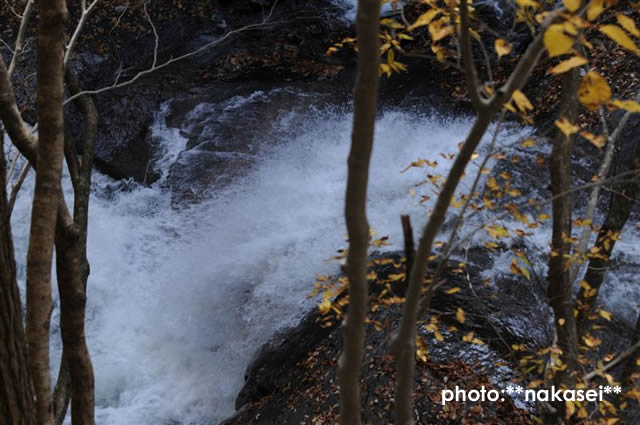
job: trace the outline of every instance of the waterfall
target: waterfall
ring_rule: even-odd
[[[307,298],[316,275],[337,273],[340,264],[326,260],[345,244],[346,231],[343,219],[346,161],[350,141],[351,115],[349,110],[286,111],[273,123],[273,133],[263,135],[255,166],[228,185],[209,194],[206,200],[187,205],[172,206],[170,190],[164,185],[171,165],[178,161],[187,143],[178,130],[165,126],[166,108],[159,112],[152,130],[163,154],[156,162],[164,176],[151,187],[116,181],[95,171],[90,210],[88,252],[91,268],[88,289],[87,337],[96,376],[96,422],[102,425],[215,424],[233,413],[235,396],[243,384],[243,373],[254,351],[278,329],[295,324],[314,303]],[[391,109],[378,117],[372,163],[368,202],[370,223],[379,235],[389,235],[393,250],[402,248],[400,214],[411,213],[417,230],[424,223],[431,204],[410,195],[410,188],[425,177],[425,169],[402,170],[419,156],[439,162],[429,173],[445,175],[451,161],[439,154],[455,153],[471,125],[470,118],[449,118]],[[23,289],[33,175],[26,181],[12,218],[21,285]],[[60,349],[57,311],[52,338],[53,363],[56,368]],[[501,143],[512,144],[523,135],[522,130],[503,133]],[[67,175],[63,181],[68,203],[72,200],[72,189]],[[237,108],[237,126],[243,125],[243,107]]]

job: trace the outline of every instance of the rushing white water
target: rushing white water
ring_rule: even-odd
[[[91,265],[88,298],[88,339],[96,373],[97,423],[106,425],[213,424],[232,414],[235,395],[242,385],[244,370],[253,352],[278,328],[295,323],[309,305],[306,295],[311,291],[315,273],[335,273],[339,265],[325,260],[344,244],[345,230],[342,213],[351,120],[350,113],[323,111],[302,116],[293,112],[285,113],[275,125],[273,138],[265,137],[257,166],[247,175],[211,195],[211,199],[187,207],[171,208],[170,194],[162,186],[164,178],[152,187],[121,184],[94,172],[94,193],[91,202],[88,254]],[[416,228],[422,224],[428,204],[419,206],[417,199],[408,195],[410,187],[424,177],[424,170],[400,171],[419,156],[438,160],[439,165],[429,172],[445,174],[449,164],[439,153],[454,153],[471,124],[467,119],[451,120],[392,110],[378,119],[369,193],[369,220],[380,235],[386,234],[399,246],[401,241],[400,214],[412,212]],[[166,153],[159,162],[164,175],[186,145],[177,131],[165,127],[162,113],[153,129]],[[30,194],[26,190],[20,197],[12,220],[18,260],[23,264],[27,245]],[[65,183],[67,199],[71,200],[71,184]],[[504,136],[505,143],[517,139],[518,134]],[[59,342],[54,342],[54,358],[59,355]],[[238,125],[242,125],[242,109],[238,110]],[[31,189],[34,179],[27,180],[26,187]],[[24,280],[24,267],[20,269],[20,279]]]
[[[242,384],[244,370],[253,352],[278,328],[295,322],[304,311],[315,273],[336,273],[338,265],[325,260],[344,244],[345,234],[342,212],[351,116],[346,113],[318,112],[316,116],[295,116],[285,114],[277,125],[279,135],[294,121],[288,140],[268,140],[254,171],[205,201],[187,208],[171,209],[170,194],[161,188],[162,181],[150,188],[133,185],[125,191],[109,178],[94,172],[94,195],[91,202],[88,255],[92,267],[88,292],[88,339],[96,373],[98,424],[111,424],[212,423],[232,414],[234,398]],[[449,121],[390,111],[379,120],[372,169],[370,193],[370,221],[380,234],[388,234],[398,242],[400,237],[399,214],[411,211],[424,211],[408,193],[410,186],[420,179],[421,174],[399,172],[417,156],[440,152],[453,152],[469,126],[467,120]],[[12,219],[18,260],[26,258],[30,195],[24,191]],[[176,131],[164,127],[161,116],[154,130],[167,150],[162,162],[165,172],[186,144]],[[444,172],[448,162],[440,158],[439,172]],[[67,199],[71,200],[71,186],[66,182]],[[33,179],[27,180],[26,188],[32,187]]]

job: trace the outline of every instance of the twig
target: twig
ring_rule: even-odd
[[[521,208],[525,207],[536,208],[548,204],[561,197],[566,196],[572,193],[591,188],[597,185],[603,185],[610,182],[619,180],[625,177],[634,177],[640,174],[640,170],[632,170],[620,174],[597,182],[590,182],[573,188],[546,199],[532,203],[528,200],[514,206],[517,208]],[[512,213],[509,211],[505,211],[474,228],[457,243],[453,248],[453,251],[466,242],[476,233],[484,228],[485,226],[495,222]],[[475,211],[468,215],[466,220],[479,212]]]
[[[166,67],[174,63],[194,56],[222,42],[236,34],[274,24],[267,22],[271,17],[278,2],[276,1],[272,6],[270,12],[264,20],[260,23],[247,25],[235,30],[231,30],[221,37],[204,45],[197,49],[180,56],[170,59],[158,65],[149,68],[140,72],[127,81],[121,82],[116,81],[112,85],[93,90],[86,90],[71,96],[65,100],[64,105],[83,95],[97,94],[130,85],[142,77],[149,74]]]
[[[8,204],[7,212],[8,210],[8,216],[11,216],[12,211],[19,192],[31,168],[30,163],[26,161],[22,168],[16,182],[12,188]]]
[[[415,246],[412,225],[411,226],[410,216],[406,215],[402,215],[401,218],[404,240],[404,247],[406,260],[405,263],[405,271],[406,279],[408,279],[409,273],[413,264],[414,259],[415,255]]]
[[[598,180],[603,178],[608,173],[615,150],[618,137],[630,118],[632,113],[628,111],[625,113],[612,134],[610,136],[608,127],[602,107],[600,110],[600,115],[603,126],[603,131],[607,140],[607,145],[604,157],[595,178]],[[591,192],[587,207],[585,218],[587,220],[592,220],[595,214],[600,192],[601,186],[595,186]],[[587,249],[590,238],[593,231],[590,225],[583,228],[583,229],[575,251],[578,255],[582,255]],[[572,282],[575,281],[579,268],[575,263],[571,270],[571,274],[570,278]],[[640,93],[638,93],[635,100],[640,101]]]
[[[477,40],[482,52],[486,62],[488,79],[490,82],[494,82],[492,67],[490,57],[485,45],[481,38]]]
[[[153,31],[154,35],[154,46],[153,59],[152,68],[156,66],[157,62],[159,45],[159,38],[156,27],[153,22],[148,12],[147,7],[148,0],[145,0],[143,4],[143,8],[145,16],[149,23]]]
[[[64,63],[65,67],[66,67],[70,58],[71,53],[73,50],[89,16],[96,5],[98,4],[99,0],[94,0],[87,9],[86,0],[82,0],[82,13],[78,24],[75,29],[70,41],[66,49],[64,59]]]
[[[505,117],[505,110],[503,109],[498,122],[486,154],[477,172],[467,199],[464,204],[461,211],[456,220],[446,245],[446,253],[440,261],[433,276],[433,281],[439,283],[440,277],[443,273],[446,262],[450,257],[453,252],[452,245],[458,230],[464,220],[464,215],[470,204],[473,198],[482,175],[482,171],[485,167],[492,154],[500,129]],[[422,301],[419,316],[429,308],[428,302],[431,298],[425,297]]]
[[[23,13],[19,29],[18,35],[16,39],[15,47],[13,56],[9,65],[8,72],[9,78],[10,78],[15,68],[18,57],[22,54],[23,46],[26,30],[30,16],[34,6],[35,0],[28,0],[28,2]]]
[[[22,15],[19,14],[9,2],[10,1],[6,0],[4,2],[14,15],[20,19],[22,19]]]
[[[613,360],[608,363],[600,369],[596,369],[584,375],[583,380],[587,382],[599,375],[603,374],[623,361],[635,353],[640,347],[640,341],[638,341],[623,353],[619,355]]]
[[[460,39],[460,46],[465,76],[467,81],[468,90],[471,101],[477,112],[484,107],[484,103],[480,94],[480,89],[481,85],[477,76],[477,72],[473,58],[470,30],[468,4],[467,0],[462,0],[460,4],[461,26]]]

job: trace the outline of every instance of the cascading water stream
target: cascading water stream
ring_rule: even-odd
[[[306,296],[311,291],[314,274],[338,272],[338,264],[326,261],[344,243],[345,235],[342,213],[351,114],[325,111],[309,116],[296,116],[292,110],[273,125],[281,136],[295,120],[287,140],[265,139],[255,169],[228,186],[211,194],[211,199],[190,206],[171,208],[171,193],[163,187],[163,179],[151,187],[119,183],[95,171],[91,203],[88,253],[91,266],[88,294],[88,340],[95,367],[97,395],[97,422],[103,424],[214,423],[233,413],[233,401],[242,384],[244,370],[254,351],[278,328],[295,323],[309,306]],[[421,153],[453,152],[469,125],[466,119],[449,121],[398,112],[387,112],[379,121],[372,168],[370,195],[370,221],[380,234],[389,234],[394,241],[400,241],[399,214],[425,210],[407,192],[420,177],[401,170]],[[17,259],[20,264],[19,279],[23,282],[33,176],[27,180],[12,217]],[[159,161],[165,176],[186,144],[177,130],[166,128],[162,112],[153,128],[155,138],[162,142],[165,154]],[[55,364],[60,348],[56,329],[53,344]],[[66,178],[64,184],[68,202],[72,199],[71,183]],[[449,161],[440,160],[439,172],[443,173]]]
[[[152,130],[163,154],[156,162],[164,176],[151,187],[121,183],[95,172],[91,203],[88,253],[92,271],[89,279],[87,336],[96,375],[97,423],[107,425],[214,424],[233,413],[234,398],[242,385],[245,368],[255,350],[281,327],[294,324],[313,303],[307,299],[315,275],[337,273],[339,264],[325,260],[344,244],[345,228],[342,215],[348,147],[350,142],[351,116],[348,111],[314,110],[284,112],[273,124],[273,132],[262,137],[256,163],[249,171],[226,186],[211,192],[208,199],[188,205],[172,206],[171,195],[165,184],[171,165],[186,160],[180,156],[187,143],[178,130],[165,126],[166,107],[159,114]],[[369,189],[369,220],[379,235],[389,235],[397,250],[401,245],[400,214],[412,213],[416,230],[424,222],[430,203],[409,195],[410,187],[425,177],[422,169],[401,170],[419,157],[436,159],[439,164],[428,172],[445,175],[450,162],[438,154],[456,152],[471,123],[469,119],[449,119],[410,112],[388,111],[378,118]],[[23,288],[33,177],[28,178],[12,217],[20,284]],[[54,365],[61,352],[56,323],[53,337]],[[512,143],[524,134],[520,131],[504,133],[500,142]],[[241,127],[245,115],[241,103],[236,103],[234,118]],[[72,198],[71,185],[66,177],[64,185],[68,203]]]

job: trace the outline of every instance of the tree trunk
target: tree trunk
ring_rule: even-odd
[[[399,328],[392,338],[392,348],[396,361],[398,374],[396,379],[395,402],[395,425],[412,425],[414,421],[412,405],[412,393],[415,364],[415,342],[419,303],[421,311],[426,311],[429,307],[434,292],[428,287],[424,297],[420,300],[423,288],[428,258],[431,254],[433,243],[444,221],[452,198],[470,160],[495,115],[511,97],[514,91],[522,88],[543,52],[542,34],[553,18],[548,18],[542,25],[542,30],[527,49],[507,81],[489,100],[483,100],[480,95],[480,88],[469,42],[470,32],[467,0],[461,0],[460,5],[461,15],[460,34],[463,39],[461,46],[465,64],[465,73],[469,90],[477,115],[473,125],[455,160],[439,193],[434,208],[422,233],[411,272],[401,322]]]
[[[56,259],[58,283],[60,298],[61,329],[66,362],[62,363],[61,368],[68,368],[71,384],[71,416],[73,425],[95,425],[94,411],[95,397],[95,387],[92,363],[86,342],[85,329],[86,289],[89,272],[89,265],[86,255],[86,251],[91,172],[97,127],[97,111],[93,102],[88,96],[80,96],[75,102],[85,118],[84,146],[85,150],[82,160],[79,164],[74,143],[70,138],[65,140],[66,155],[74,188],[74,223],[76,232],[66,232],[63,226],[58,226],[56,234]],[[65,74],[69,90],[73,94],[80,92],[80,86],[73,72],[69,69]]]
[[[59,371],[53,394],[54,412],[54,425],[62,425],[65,419],[71,399],[71,379],[69,369],[68,355],[66,353],[63,348],[62,358],[61,356]]]
[[[66,15],[66,6],[64,0],[51,0],[40,4],[37,77],[37,107],[39,127],[38,164],[34,194],[27,264],[27,312],[26,329],[29,360],[35,388],[37,418],[40,425],[51,425],[53,421],[53,407],[50,381],[49,352],[50,318],[52,309],[51,286],[51,276],[52,258],[58,208],[61,197],[61,175],[64,144],[63,116],[64,85],[62,44],[64,35],[64,23]]]
[[[339,373],[341,408],[341,424],[346,425],[359,425],[361,421],[360,377],[365,331],[365,322],[368,306],[368,284],[366,276],[367,253],[369,238],[369,227],[366,214],[366,206],[369,166],[373,142],[379,79],[379,24],[380,4],[379,0],[358,0],[357,23],[358,70],[354,93],[354,114],[351,149],[348,160],[348,178],[346,194],[345,215],[350,242],[347,260],[347,273],[349,280],[349,294],[350,298],[344,331],[344,348],[339,360]]]
[[[7,206],[6,188],[6,169],[4,147],[2,140],[2,131],[0,131],[0,418],[3,424],[18,425],[33,425],[37,424],[33,400],[33,390],[30,372],[28,365],[19,291],[16,280],[16,269],[11,231]]]
[[[598,234],[597,241],[595,246],[600,249],[598,254],[602,256],[595,257],[590,260],[583,280],[587,282],[591,291],[581,286],[577,299],[579,313],[578,318],[578,326],[580,335],[584,335],[589,327],[589,317],[597,299],[597,295],[602,284],[610,263],[609,259],[614,248],[617,238],[610,237],[620,233],[627,221],[640,191],[640,176],[633,175],[624,183],[616,186],[605,221]],[[629,171],[640,171],[640,142],[638,144],[632,158]]]
[[[94,378],[92,365],[86,343],[85,330],[86,282],[88,274],[84,270],[81,241],[75,236],[68,238],[58,235],[56,239],[57,271],[60,300],[61,328],[64,350],[68,362],[60,367],[68,367],[71,379],[71,416],[73,425],[90,425],[95,423],[94,414]]]
[[[634,379],[634,375],[638,372],[639,366],[637,362],[638,358],[637,354],[629,357],[626,362],[622,377],[623,383],[626,382],[630,388],[634,388],[636,379]],[[640,314],[637,319],[633,334],[631,340],[631,345],[637,344],[640,340]]]
[[[578,347],[578,341],[575,320],[573,312],[572,283],[570,277],[570,264],[566,264],[572,247],[567,240],[571,236],[572,220],[572,198],[568,193],[563,196],[557,196],[570,191],[571,187],[571,164],[573,144],[572,137],[568,137],[558,130],[553,142],[550,167],[552,196],[557,197],[552,201],[553,216],[552,251],[549,262],[549,298],[555,314],[555,320],[558,345],[562,352],[561,359],[568,367],[563,371],[558,371],[554,378],[557,386],[564,385],[571,389],[576,380],[573,374],[577,367]],[[574,123],[577,116],[577,99],[576,95],[579,83],[579,69],[575,69],[563,75],[563,90],[559,115]],[[564,404],[554,406],[560,415],[564,416]],[[550,422],[555,419],[549,418]]]

